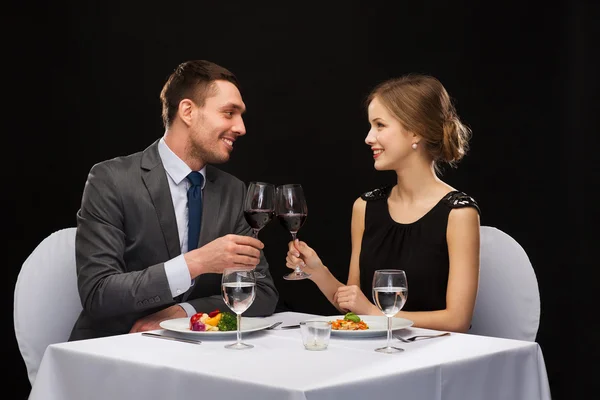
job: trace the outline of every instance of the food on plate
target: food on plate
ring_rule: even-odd
[[[190,319],[190,329],[194,331],[205,331],[206,329],[206,325],[201,321],[201,317],[207,314],[201,313],[195,313]]]
[[[357,323],[361,321],[360,317],[354,313],[353,312],[349,312],[345,315],[344,320],[349,321],[357,322]]]
[[[206,325],[204,322],[208,317],[209,316],[205,313],[200,312],[195,314],[190,318],[190,327],[189,325],[190,330],[195,331],[204,331],[208,330]]]
[[[206,318],[204,322],[204,323],[213,326],[217,326],[219,322],[222,317],[222,315],[223,314],[219,313],[211,317],[209,313],[207,320]]]
[[[215,310],[209,313],[199,312],[190,317],[189,329],[193,331],[230,331],[237,330],[237,321],[236,316],[229,312],[220,312],[219,310]]]
[[[345,315],[343,319],[339,319],[330,322],[333,330],[364,330],[369,329],[369,326],[357,315],[351,312],[350,312]]]
[[[219,331],[233,331],[237,330],[237,319],[235,315],[231,313],[227,312],[226,313],[222,313],[222,317],[217,325]]]

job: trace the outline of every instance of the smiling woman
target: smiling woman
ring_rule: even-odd
[[[379,171],[389,170],[396,172],[396,182],[367,192],[355,201],[352,213],[352,251],[347,284],[342,284],[325,266],[315,251],[304,242],[290,242],[286,261],[289,268],[302,267],[337,310],[366,315],[381,315],[381,311],[371,301],[371,286],[377,269],[403,269],[412,287],[403,311],[395,310],[395,316],[412,320],[417,327],[464,332],[469,328],[477,290],[479,263],[479,208],[474,199],[445,183],[438,177],[440,164],[447,163],[453,166],[466,154],[471,131],[460,122],[449,96],[442,84],[433,76],[410,74],[383,82],[373,89],[366,102],[370,127],[365,143],[372,149],[375,169]]]

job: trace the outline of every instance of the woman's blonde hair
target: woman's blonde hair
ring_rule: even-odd
[[[441,173],[441,163],[445,162],[454,168],[467,152],[472,133],[470,129],[461,122],[446,90],[439,80],[432,76],[420,74],[409,74],[404,76],[384,81],[374,88],[367,98],[367,106],[376,98],[401,122],[405,129],[420,136],[424,142],[425,148],[434,163],[436,172]]]

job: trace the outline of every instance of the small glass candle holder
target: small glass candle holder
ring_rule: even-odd
[[[300,328],[304,349],[316,351],[327,349],[329,343],[331,332],[331,324],[326,321],[304,321],[300,323]]]

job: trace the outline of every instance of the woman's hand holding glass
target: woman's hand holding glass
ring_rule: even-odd
[[[291,269],[295,269],[299,267],[312,276],[325,268],[317,253],[304,242],[297,239],[288,243],[288,251],[286,257],[286,266]]]

